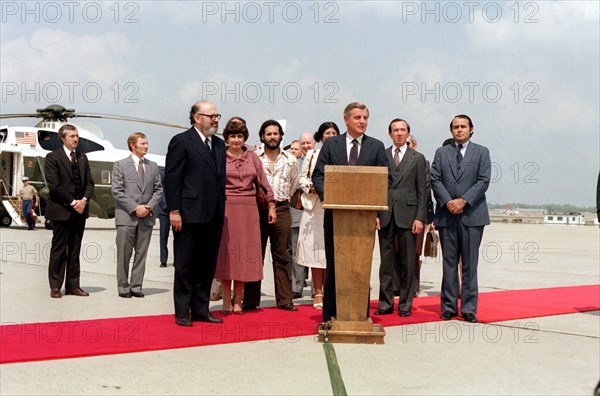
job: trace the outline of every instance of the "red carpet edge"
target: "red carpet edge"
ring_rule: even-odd
[[[4,323],[1,327],[0,364],[72,358],[184,348],[242,342],[251,342],[284,338],[292,342],[303,336],[315,335],[322,315],[310,305],[299,305],[299,312],[288,312],[273,308],[266,308],[240,315],[224,316],[224,323],[219,325],[195,322],[192,328],[178,327],[172,314],[162,315],[74,321],[34,323]],[[480,322],[487,323],[600,310],[600,285],[562,287],[480,293],[478,315]],[[415,298],[413,306],[413,314],[407,318],[400,317],[396,314],[383,316],[372,316],[373,322],[386,326],[409,325],[439,321],[440,305],[438,296]],[[377,301],[371,301],[371,314],[377,307]],[[223,317],[218,310],[214,316]]]

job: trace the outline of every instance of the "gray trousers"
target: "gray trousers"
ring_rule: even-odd
[[[459,221],[455,226],[447,227],[437,227],[439,232],[443,258],[443,275],[441,293],[441,311],[458,314],[458,295],[460,290],[461,305],[460,312],[477,314],[478,294],[478,280],[477,273],[479,254],[479,248],[481,243],[484,227],[480,226],[467,227]],[[458,268],[462,259],[462,288],[459,281],[459,273]]]
[[[153,228],[139,222],[137,226],[117,226],[116,246],[117,248],[117,271],[118,293],[137,292],[142,291],[142,286],[145,269],[146,258]],[[135,253],[130,275],[129,266],[134,250]]]
[[[291,232],[290,243],[288,247],[288,255],[289,259],[292,264],[292,284],[293,292],[297,292],[302,293],[304,286],[305,278],[306,280],[305,271],[306,267],[303,266],[296,263],[296,252],[299,233],[299,227],[292,227]]]

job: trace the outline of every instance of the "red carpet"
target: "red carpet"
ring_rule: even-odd
[[[320,312],[313,309],[311,305],[299,306],[299,312],[288,312],[273,308],[262,309],[241,316],[235,315],[227,316],[222,325],[196,323],[190,328],[180,327],[175,324],[173,315],[166,315],[60,322],[16,324],[0,326],[1,336],[0,363],[9,363],[82,357],[191,347],[282,338],[293,339],[297,337],[316,334],[316,328],[321,319]],[[494,322],[563,314],[600,310],[600,285],[581,286],[480,293],[478,315],[481,322]],[[413,313],[409,318],[402,318],[395,314],[377,317],[373,317],[373,322],[391,326],[439,321],[439,296],[415,298]],[[371,301],[372,310],[377,309],[377,301]]]

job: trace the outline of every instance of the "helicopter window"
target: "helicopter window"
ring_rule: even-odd
[[[38,139],[40,144],[42,148],[49,151],[53,151],[60,148],[62,145],[58,133],[53,131],[39,130],[38,133]],[[80,138],[78,144],[77,152],[82,153],[87,153],[96,151],[100,151],[105,150],[103,146],[99,144],[84,138]]]
[[[77,151],[81,153],[87,153],[96,151],[100,151],[105,150],[103,146],[92,141],[88,140],[84,138],[80,138],[78,144]]]
[[[44,150],[53,151],[61,147],[62,145],[58,136],[58,133],[53,131],[39,130],[38,133],[38,140],[41,146]]]
[[[0,142],[5,142],[7,138],[8,132],[8,130],[6,129],[1,129],[0,132]]]

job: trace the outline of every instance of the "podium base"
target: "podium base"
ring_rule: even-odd
[[[325,342],[326,338],[328,343],[374,344],[384,344],[385,331],[383,326],[378,324],[373,324],[370,317],[365,321],[339,321],[334,318],[328,323],[320,323],[318,330],[318,338],[319,342]]]

